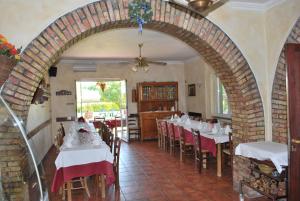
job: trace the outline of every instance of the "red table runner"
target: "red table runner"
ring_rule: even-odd
[[[113,165],[110,163],[106,161],[100,161],[102,162],[97,162],[93,163],[78,165],[67,167],[61,168],[57,170],[56,170],[51,189],[52,192],[56,192],[63,183],[68,181],[74,178],[80,177],[84,177],[94,175],[98,175],[103,174],[107,176],[106,181],[108,185],[112,184],[115,180],[115,178],[113,170]]]

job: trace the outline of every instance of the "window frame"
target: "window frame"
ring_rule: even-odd
[[[216,91],[217,95],[216,93],[217,101],[217,115],[220,116],[231,116],[231,110],[228,98],[228,96],[224,87],[224,86],[218,77],[217,78],[217,89]],[[226,96],[227,102],[228,112],[226,113],[224,113],[224,109],[223,102],[225,98],[224,97],[224,93],[223,93],[224,91]]]

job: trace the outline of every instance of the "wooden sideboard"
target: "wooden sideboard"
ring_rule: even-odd
[[[165,111],[157,111],[153,112],[149,111],[150,112],[140,112],[140,118],[141,136],[141,140],[153,139],[157,139],[157,132],[156,119],[160,119],[164,118],[169,117],[175,114],[179,115],[180,113],[181,112]]]
[[[137,102],[139,117],[139,121],[141,129],[141,140],[148,139],[157,139],[157,132],[156,119],[160,119],[176,114],[174,113],[180,114],[173,111],[177,111],[178,105],[178,82],[142,82],[137,84]]]

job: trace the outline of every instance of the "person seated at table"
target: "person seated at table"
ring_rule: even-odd
[[[83,118],[82,116],[78,118],[78,122],[85,123],[86,122],[84,118],[84,116]]]

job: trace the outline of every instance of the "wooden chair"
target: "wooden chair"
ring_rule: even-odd
[[[201,136],[199,131],[197,130],[192,129],[193,136],[194,142],[195,160],[195,164],[197,165],[199,173],[201,173],[202,169],[202,167],[206,169],[207,167],[208,154],[209,152],[208,150],[202,149],[201,140]]]
[[[162,134],[161,121],[165,121],[161,119],[157,119],[156,117],[156,122],[158,137],[158,146],[159,148],[163,148],[162,137],[163,139]]]
[[[162,135],[162,139],[161,139],[163,150],[167,151],[169,147],[169,144],[167,124],[166,120],[162,120],[161,122],[160,120],[160,126]]]
[[[126,126],[125,128],[126,124],[126,119],[122,119],[121,117],[117,116],[115,118],[115,128],[114,126],[115,131],[114,129],[115,133],[114,131],[116,137],[117,137],[119,132],[126,132]]]
[[[225,159],[225,158],[229,159],[230,162],[229,163],[232,168],[233,166],[233,147],[232,138],[232,134],[230,131],[229,136],[229,141],[226,147],[223,148],[222,153],[222,165],[225,165],[226,160]]]
[[[101,122],[97,122],[98,126],[99,124],[99,128],[98,132],[104,142],[106,142],[106,144],[108,144],[109,138],[109,133],[111,132],[107,125]]]
[[[127,117],[127,121],[128,137],[128,142],[130,142],[132,136],[136,137],[135,138],[135,139],[140,140],[141,129],[140,129],[139,125],[138,118],[137,114],[135,115],[132,114]]]
[[[121,143],[121,139],[118,137],[116,137],[114,141],[114,150],[113,154],[114,156],[113,167],[115,175],[116,180],[115,183],[116,187],[119,187],[119,165],[120,153]]]
[[[108,142],[107,144],[110,148],[111,153],[113,149],[114,137],[113,133],[109,132],[108,137]]]
[[[63,139],[65,135],[64,128],[62,124],[61,123],[57,133],[54,138],[54,144],[56,148],[57,153],[59,153],[61,145],[63,144]]]
[[[70,180],[72,181],[64,182],[63,187],[63,194],[62,196],[64,201],[65,199],[65,191],[69,192],[68,193],[68,200],[72,200],[70,199],[71,195],[71,191],[74,190],[84,189],[90,199],[90,193],[88,187],[87,181],[87,177],[79,177],[81,178],[77,178]]]
[[[175,138],[174,125],[172,123],[168,122],[167,123],[167,127],[169,139],[170,154],[172,155],[173,154],[174,156],[175,152],[175,146],[178,145],[179,145],[179,140],[180,142],[179,138]]]
[[[177,126],[176,129],[180,129],[178,131],[180,134],[180,160],[182,163],[184,159],[184,155],[185,156],[193,155],[194,149],[193,151],[194,146],[193,144],[187,143],[185,137],[184,128],[181,126]]]
[[[64,123],[60,123],[60,127],[61,131],[60,131],[62,135],[62,137],[65,137],[65,130],[63,124]]]

